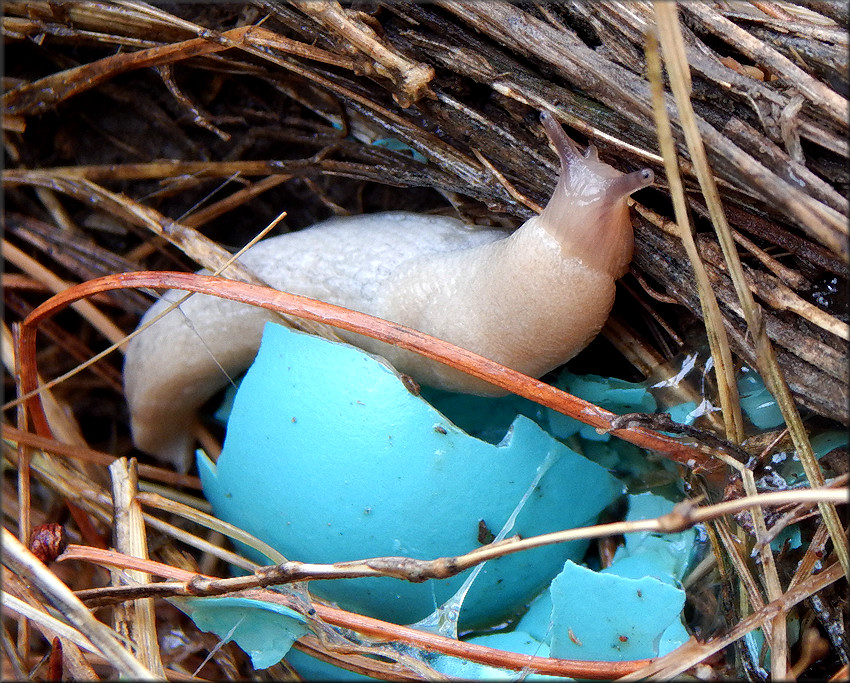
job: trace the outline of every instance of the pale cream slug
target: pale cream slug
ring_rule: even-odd
[[[633,248],[633,232],[625,199],[633,192],[652,183],[654,174],[648,169],[625,174],[600,161],[592,145],[583,156],[550,114],[544,112],[540,119],[560,158],[561,170],[555,190],[544,210],[513,232],[474,228],[448,217],[393,212],[331,219],[304,230],[260,241],[238,260],[271,286],[385,318],[441,338],[537,378],[570,359],[598,335],[612,308],[616,280],[627,271]],[[258,348],[264,323],[275,318],[267,310],[197,294],[129,342],[125,361],[124,379],[134,441],[140,449],[185,467],[193,450],[192,426],[198,407],[227,383],[227,375],[235,376],[250,365]],[[501,394],[495,387],[414,354],[358,335],[340,331],[340,337],[386,359],[400,371],[427,385],[481,395]],[[185,292],[171,291],[144,315],[143,324]]]

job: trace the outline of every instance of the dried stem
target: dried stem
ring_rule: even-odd
[[[715,363],[718,391],[725,426],[726,438],[740,444],[744,435],[743,420],[735,375],[735,371],[721,312],[696,244],[687,208],[684,190],[678,168],[674,141],[669,120],[664,104],[661,64],[657,41],[652,34],[648,34],[646,51],[649,76],[653,95],[653,109],[668,182],[673,201],[678,228],[678,234],[684,246],[693,269],[712,357]]]
[[[707,205],[748,327],[756,347],[757,368],[764,379],[768,389],[776,400],[784,417],[802,465],[811,487],[823,486],[823,474],[815,456],[798,410],[778,363],[771,343],[767,335],[761,309],[755,302],[746,281],[737,251],[705,153],[703,141],[695,120],[683,70],[687,68],[687,60],[673,38],[680,30],[674,6],[656,2],[655,7],[659,20],[659,28],[666,27],[661,33],[662,48],[667,56],[667,67],[671,74],[671,84],[681,115],[683,128]],[[850,576],[850,548],[835,507],[825,503],[821,507],[821,513],[828,528],[839,560],[846,574]]]
[[[147,560],[147,538],[140,504],[135,499],[138,483],[135,459],[128,461],[121,457],[108,466],[112,477],[115,547],[120,552]],[[116,632],[125,633],[129,642],[134,644],[137,654],[147,668],[159,676],[164,676],[156,631],[154,607],[152,600],[135,600],[116,611]],[[128,570],[127,580],[140,585],[149,584],[151,576],[143,572]],[[113,576],[113,580],[121,583],[121,576]]]

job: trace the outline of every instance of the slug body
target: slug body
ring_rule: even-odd
[[[553,195],[542,214],[530,219],[514,232],[472,228],[453,218],[396,212],[330,219],[313,227],[259,242],[238,260],[272,287],[372,314],[441,338],[537,378],[570,359],[596,336],[607,319],[614,300],[615,280],[626,272],[632,254],[633,234],[626,203],[627,195],[653,182],[649,169],[626,175],[599,161],[593,146],[582,156],[550,114],[543,113],[540,118],[561,159],[561,173]],[[253,362],[266,321],[275,319],[269,311],[205,295],[195,295],[129,342],[123,376],[135,443],[141,449],[186,468],[192,453],[192,426],[198,407]],[[383,356],[400,371],[427,385],[479,395],[500,395],[502,390],[410,352],[355,334],[339,331],[341,337],[369,352]],[[185,292],[170,291],[143,316],[142,323],[156,315]]]

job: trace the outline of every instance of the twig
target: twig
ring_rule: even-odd
[[[44,284],[55,294],[68,288],[71,284],[63,280],[12,244],[3,239],[2,253],[5,259]],[[111,342],[116,344],[126,336],[109,318],[89,302],[82,301],[74,305],[75,310]]]
[[[766,66],[776,75],[798,90],[815,106],[841,127],[845,127],[850,116],[850,107],[848,101],[811,76],[778,52],[763,42],[755,38],[746,31],[716,12],[704,3],[682,3],[683,9],[696,18],[715,35],[732,45],[755,61]]]
[[[345,9],[335,0],[292,0],[292,4],[330,30],[338,34],[374,60],[374,64],[379,74],[389,78],[397,85],[393,96],[403,108],[407,108],[421,98],[429,93],[429,83],[433,80],[435,73],[432,66],[421,63],[415,63],[378,40],[374,31],[357,19],[354,12]]]
[[[100,650],[93,645],[90,640],[76,629],[46,612],[31,605],[11,594],[3,592],[2,597],[3,608],[25,617],[48,630],[70,640],[82,648],[93,653],[99,654]]]
[[[176,515],[227,536],[232,539],[253,548],[274,562],[279,563],[286,562],[286,558],[269,545],[235,526],[206,513],[179,502],[154,493],[138,493],[136,499],[144,505]]]
[[[413,646],[486,665],[518,671],[526,669],[537,673],[593,679],[611,679],[647,665],[651,660],[642,660],[615,662],[601,662],[546,658],[520,654],[465,642],[405,626],[400,626],[328,606],[317,601],[311,605],[316,617],[328,624],[351,630],[384,641],[399,641]],[[134,567],[178,582],[182,585],[200,575],[153,561],[127,557],[114,552],[78,546],[70,546],[61,560],[82,559],[115,566]],[[281,604],[299,612],[305,605],[292,600],[286,593],[259,588],[238,591],[237,596]],[[156,586],[172,586],[168,583],[151,585],[148,590],[167,590]],[[213,577],[200,577],[206,580],[214,580]]]
[[[351,61],[320,49],[293,41],[259,27],[245,26],[218,34],[198,26],[198,32],[205,35],[190,40],[134,52],[114,55],[61,72],[56,73],[32,83],[27,83],[5,93],[1,102],[8,115],[36,115],[47,111],[63,101],[128,71],[157,66],[229,49],[236,43],[249,43],[256,39],[256,45],[264,48],[270,46],[323,62],[351,68]]]
[[[486,545],[459,556],[422,560],[406,557],[389,556],[325,564],[291,561],[256,569],[252,575],[223,579],[194,575],[180,583],[96,589],[83,595],[110,601],[132,599],[142,596],[216,596],[244,590],[309,580],[324,580],[386,577],[417,583],[432,579],[447,579],[489,560],[553,544],[639,532],[677,533],[714,519],[757,507],[795,503],[816,504],[820,502],[847,503],[849,488],[844,488],[798,489],[753,495],[702,507],[686,502],[678,504],[671,513],[652,519],[611,523],[561,531],[525,538],[514,537]],[[157,569],[148,561],[113,552],[70,545],[58,560],[84,559],[107,565],[159,574],[171,578],[178,578],[176,573],[162,574],[162,568]]]
[[[55,296],[34,310],[21,325],[21,354],[33,364],[35,356],[35,332],[40,321],[51,316],[72,302],[97,292],[130,287],[157,287],[199,292],[263,307],[372,337],[421,354],[426,357],[462,370],[466,373],[575,418],[596,428],[608,429],[616,415],[549,385],[456,346],[409,328],[361,313],[330,304],[248,283],[204,275],[168,272],[138,272],[100,278],[75,286]],[[715,465],[710,454],[659,433],[637,427],[632,429],[612,430],[611,434],[645,448],[658,451],[688,467],[711,468]],[[25,394],[17,400],[27,400],[38,432],[45,436],[50,433],[40,405],[35,399],[39,390],[34,377],[27,372],[22,378]]]
[[[66,443],[20,430],[10,426],[2,424],[2,438],[15,442],[25,443],[30,446],[52,453],[83,461],[107,466],[116,460],[115,456],[99,452],[80,445]],[[169,469],[140,463],[138,467],[142,476],[176,486],[184,486],[200,490],[201,486],[199,477],[176,473]]]

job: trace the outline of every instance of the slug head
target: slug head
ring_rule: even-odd
[[[543,111],[540,116],[541,122],[560,159],[560,175],[554,192],[539,219],[546,230],[559,241],[564,255],[579,258],[591,267],[607,272],[615,279],[625,274],[632,256],[634,240],[632,227],[626,202],[628,195],[653,183],[654,175],[649,168],[626,174],[599,160],[594,146],[590,144],[583,156],[551,113]]]

